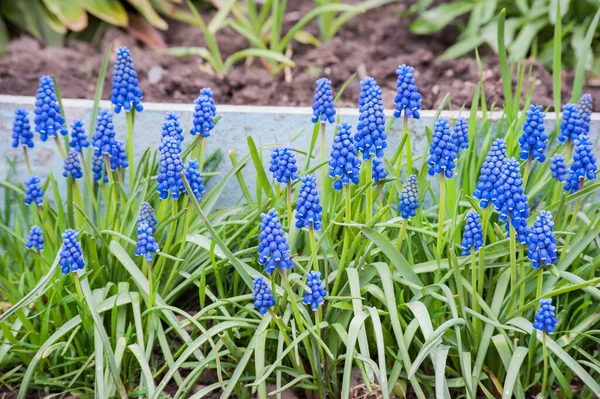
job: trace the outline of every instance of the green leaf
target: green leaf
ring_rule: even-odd
[[[151,3],[147,0],[127,0],[151,25],[158,29],[165,30],[168,28],[168,24],[161,18],[155,10]]]
[[[591,23],[585,36],[584,41],[581,47],[581,53],[577,55],[578,60],[576,65],[575,74],[572,91],[571,103],[577,103],[582,93],[585,75],[585,69],[587,61],[591,52],[591,46],[600,18],[600,7],[599,7]]]
[[[128,16],[125,9],[119,0],[76,0],[80,6],[96,17],[110,24],[122,27],[126,27],[128,24]]]
[[[78,32],[83,30],[87,27],[88,21],[87,15],[84,9],[79,5],[78,0],[42,0],[47,9],[52,13],[70,30]]]
[[[472,10],[475,5],[475,2],[469,1],[457,1],[459,2],[445,3],[428,10],[423,13],[411,24],[410,29],[411,32],[417,34],[431,34],[439,31],[455,20],[459,16]]]
[[[505,379],[503,387],[503,399],[511,399],[513,396],[513,391],[516,383],[520,374],[521,366],[523,362],[527,357],[528,349],[527,347],[519,346],[515,350],[511,358],[510,362]]]
[[[251,57],[256,57],[278,62],[286,65],[291,67],[296,65],[291,59],[280,53],[266,49],[254,48],[247,49],[241,50],[233,54],[226,59],[224,65],[225,71],[227,71],[232,67],[235,62]]]

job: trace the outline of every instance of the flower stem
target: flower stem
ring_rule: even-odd
[[[334,283],[332,290],[332,296],[338,295],[337,294],[340,286],[343,273],[345,269],[350,250],[350,243],[351,239],[349,226],[344,226],[344,240],[342,252],[342,256],[338,265],[336,277]],[[351,223],[351,201],[350,188],[349,184],[344,186],[346,209],[346,223]]]
[[[581,197],[577,199],[573,213],[571,219],[568,230],[571,231],[574,229],[577,219],[579,211],[581,206],[582,199]],[[560,260],[566,255],[571,238],[570,234],[565,237],[564,244]],[[580,191],[583,187],[583,179],[580,179]]]
[[[23,146],[24,157],[27,168],[30,175],[33,174],[29,158],[27,146]]]
[[[292,191],[291,180],[288,180],[287,185],[287,216],[288,226],[291,227],[292,223]]]
[[[536,298],[537,298],[541,297],[542,293],[543,283],[543,269],[541,266],[538,270],[538,275],[536,291]]]
[[[315,236],[314,225],[311,224],[310,228],[309,229],[309,240],[311,252],[313,267],[314,271],[319,271],[318,257],[316,241]]]
[[[134,183],[135,171],[134,157],[133,134],[135,114],[135,109],[132,108],[131,112],[126,112],[127,136],[126,150],[127,152],[129,168],[129,183],[132,189]]]
[[[444,214],[445,202],[445,175],[441,172],[439,182],[439,190],[440,194],[439,201],[438,226],[437,243],[437,255],[438,261],[441,260],[441,256],[443,252],[443,229],[445,213]]]
[[[82,291],[81,284],[77,271],[74,271],[70,274],[72,274],[75,285],[76,291],[80,301],[80,302],[83,307],[84,301],[84,296]]]
[[[62,158],[65,159],[66,157],[66,153],[64,148],[62,147],[59,136],[58,135],[54,135],[56,136],[53,136],[56,144],[60,153],[61,153]]]
[[[523,189],[526,190],[528,179],[530,175],[532,162],[531,154],[527,159],[523,177]]]
[[[521,312],[524,307],[525,301],[525,272],[524,249],[524,245],[520,245],[520,260],[519,265],[520,271],[519,269],[521,283],[520,287],[519,304],[519,312]]]
[[[148,300],[148,307],[149,309],[153,307],[154,301],[153,273],[152,268],[152,262],[151,260],[147,260],[147,265],[148,283],[149,287]]]
[[[401,249],[402,243],[404,239],[407,227],[408,221],[408,219],[404,219],[402,223],[398,238],[397,240],[396,247],[398,250],[399,252]]]
[[[372,208],[373,204],[372,193],[372,163],[373,159],[372,158],[366,161],[366,187],[367,185],[366,192],[366,214],[365,220],[368,222],[372,217]]]
[[[509,225],[509,241],[510,267],[511,273],[510,277],[511,285],[511,292],[512,292],[509,305],[509,313],[512,313],[514,306],[514,301],[516,293],[517,277],[516,251],[516,232],[512,224],[512,218],[510,215],[508,219]]]
[[[206,138],[203,136],[202,136],[200,148],[199,163],[199,172],[201,173],[203,170],[205,159],[206,142]]]
[[[476,312],[478,311],[477,294],[476,288],[477,284],[477,274],[476,261],[475,248],[473,244],[471,247],[471,295],[472,293],[471,306],[472,310]],[[475,326],[477,326],[479,319],[473,316],[473,321]],[[477,332],[477,327],[476,330]]]
[[[322,121],[320,126],[321,140],[321,161],[325,163],[326,157],[326,122]],[[324,191],[326,182],[327,174],[327,167],[323,166],[321,168],[322,175],[321,178],[321,191]]]
[[[542,333],[543,361],[544,366],[542,383],[541,392],[541,396],[544,397],[548,378],[548,354],[547,350],[546,333],[544,330]]]

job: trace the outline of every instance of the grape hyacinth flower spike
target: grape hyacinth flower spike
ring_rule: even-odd
[[[557,251],[556,238],[553,229],[554,223],[552,219],[552,215],[549,211],[541,210],[539,216],[537,217],[533,226],[529,231],[529,235],[527,241],[529,250],[528,257],[532,262],[532,266],[534,269],[538,269],[542,266],[548,266],[556,263],[558,260],[556,252]]]
[[[79,153],[75,149],[71,149],[67,155],[65,159],[64,164],[63,176],[67,177],[71,176],[73,182],[74,181],[82,177],[83,175],[81,167],[81,164],[79,160]]]
[[[585,92],[581,97],[577,104],[577,109],[580,114],[582,119],[582,123],[583,133],[588,134],[590,129],[591,116],[593,108],[593,100],[591,94]]]
[[[541,162],[545,161],[546,157],[544,153],[547,147],[546,143],[548,139],[547,135],[546,135],[543,121],[545,117],[545,113],[542,112],[542,106],[530,105],[530,109],[526,113],[526,119],[523,128],[523,133],[519,139],[519,144],[521,149],[520,154],[520,158],[523,160],[528,160],[535,159]]]
[[[266,214],[261,214],[262,223],[261,221],[258,250],[258,263],[265,266],[265,273],[272,274],[276,267],[282,270],[292,269],[293,263],[290,258],[290,250],[281,225],[277,211],[272,209]]]
[[[332,146],[331,157],[329,164],[330,171],[329,176],[335,180],[334,185],[334,190],[340,190],[343,185],[347,185],[351,182],[355,184],[359,184],[359,176],[361,161],[357,155],[357,150],[354,144],[351,134],[351,126],[345,122],[337,126],[338,130],[337,134],[334,139],[334,142]]]
[[[534,317],[534,321],[533,326],[536,330],[544,332],[548,334],[553,333],[556,327],[557,323],[555,312],[555,308],[552,304],[552,298],[544,298],[539,300],[539,307]]]
[[[181,116],[173,112],[167,112],[164,121],[162,125],[162,129],[161,134],[162,138],[168,137],[172,137],[176,139],[180,142],[184,142],[183,129],[181,126],[180,120]]]
[[[464,118],[458,118],[454,126],[452,134],[454,138],[459,151],[462,149],[468,149],[469,145],[469,140],[468,121]]]
[[[53,79],[49,76],[41,76],[40,83],[36,95],[36,99],[34,113],[35,131],[40,134],[40,138],[42,142],[47,141],[48,137],[54,137],[58,140],[58,134],[65,136],[68,132],[65,125],[64,117],[62,116],[56,93]],[[61,146],[58,147],[62,150]]]
[[[523,180],[520,173],[519,164],[514,158],[509,158],[502,169],[502,173],[498,182],[497,191],[497,197],[492,201],[499,215],[499,222],[507,222],[507,229],[510,233],[508,222],[513,226],[517,234],[518,241],[523,244],[527,242],[528,233],[527,224],[527,219],[529,216],[528,198],[523,189]]]
[[[429,151],[430,156],[426,162],[429,167],[428,173],[431,177],[442,173],[447,178],[452,178],[458,151],[455,141],[451,135],[448,120],[444,118],[440,118],[435,122],[432,142]]]
[[[565,104],[563,107],[563,118],[560,126],[560,130],[558,138],[558,141],[562,144],[575,141],[581,134],[585,132],[583,119],[575,104]]]
[[[254,303],[254,305],[258,310],[261,315],[263,315],[275,305],[274,297],[268,285],[262,277],[256,277],[253,282],[253,291],[252,296]]]
[[[189,133],[192,135],[197,135],[204,138],[209,137],[211,132],[214,128],[214,120],[216,116],[216,109],[212,90],[209,88],[204,88],[200,90],[200,94],[194,101],[193,126]]]
[[[310,292],[306,290],[303,299],[303,303],[310,306],[312,310],[316,312],[320,305],[324,304],[324,298],[329,294],[324,288],[323,284],[321,280],[321,273],[317,271],[312,271],[308,273],[307,285],[310,289]]]
[[[412,174],[403,186],[401,191],[399,204],[398,208],[402,218],[404,219],[408,219],[416,216],[416,211],[419,207],[418,199],[419,195],[418,190],[418,184],[416,175]]]
[[[560,182],[565,182],[567,173],[567,168],[565,162],[565,157],[560,154],[554,154],[551,159],[550,172],[551,170],[551,176],[555,179]]]
[[[114,171],[119,169],[119,168],[123,169],[127,169],[129,165],[128,163],[125,143],[121,140],[116,140],[111,150],[110,157],[110,168]]]
[[[123,108],[127,113],[134,109],[138,112],[143,112],[143,107],[141,101],[143,97],[143,93],[139,86],[138,78],[129,49],[126,47],[120,47],[117,52],[117,57],[114,64],[113,69],[112,90],[111,101],[114,106],[114,112],[118,114]]]
[[[321,217],[322,207],[320,201],[319,194],[316,187],[316,180],[314,175],[309,174],[301,178],[301,182],[302,182],[299,194],[299,198],[296,204],[296,228],[301,229],[302,227],[311,228],[317,231],[321,229],[322,215]]]
[[[199,169],[199,163],[195,160],[190,160],[185,167],[185,176],[189,184],[193,194],[196,199],[200,200],[205,189],[201,175]]]
[[[466,256],[471,254],[471,251],[476,251],[480,249],[483,245],[483,233],[479,214],[471,209],[466,216],[465,229],[463,233],[461,247],[463,250],[460,256]]]
[[[15,110],[15,118],[13,122],[12,133],[12,147],[17,148],[20,146],[31,148],[35,147],[32,138],[33,140],[33,132],[32,134],[28,116],[28,112],[24,109],[19,108]]]
[[[44,247],[44,240],[41,229],[38,225],[33,225],[30,230],[25,247],[29,249],[34,248],[39,252],[43,251]]]
[[[143,223],[147,224],[150,229],[154,232],[158,223],[158,221],[155,215],[154,210],[151,205],[147,202],[143,202],[140,209],[137,220],[138,224]]]
[[[403,115],[407,118],[420,119],[419,111],[421,108],[421,96],[415,82],[413,67],[402,64],[396,69],[397,79],[397,93],[394,100],[395,104],[394,118],[398,118]]]
[[[101,109],[97,115],[96,130],[92,138],[92,145],[94,149],[94,155],[98,157],[104,156],[106,154],[110,155],[112,153],[112,149],[116,142],[115,137],[116,134],[114,129],[114,125],[112,119],[112,113],[106,109]]]
[[[331,124],[335,123],[335,118],[336,112],[334,106],[334,98],[331,87],[331,81],[325,78],[321,78],[316,81],[316,85],[317,85],[314,97],[314,102],[312,107],[313,111],[312,123],[316,123],[320,120],[321,123],[329,122]]]
[[[179,199],[180,194],[185,189],[181,175],[183,168],[183,164],[180,155],[180,145],[176,138],[168,137],[162,140],[160,151],[159,173],[157,179],[158,184],[157,189],[160,199],[164,200],[168,198],[170,194],[173,199]]]
[[[75,230],[67,229],[63,234],[63,243],[61,248],[59,264],[61,267],[62,274],[66,275],[70,272],[74,272],[78,270],[83,270],[85,265],[81,247],[78,238],[79,234]]]
[[[290,147],[286,146],[276,147],[271,150],[271,158],[269,171],[273,173],[273,178],[280,184],[285,185],[293,181],[298,180],[296,161],[295,157]]]
[[[78,152],[82,152],[84,148],[91,146],[86,135],[83,122],[80,120],[74,120],[71,126],[71,137],[69,142],[70,148]]]
[[[564,190],[574,193],[583,188],[584,182],[586,178],[589,180],[596,180],[597,164],[592,148],[593,143],[589,137],[585,134],[581,134],[574,142],[575,146],[575,151],[572,164],[570,168],[571,172],[564,186]]]
[[[474,192],[472,196],[480,201],[480,206],[485,209],[491,203],[493,199],[497,197],[497,190],[503,165],[506,161],[506,142],[502,139],[496,139],[493,143],[485,159],[480,171],[480,175]]]
[[[357,150],[361,152],[363,160],[368,161],[373,157],[383,158],[384,154],[383,150],[387,147],[387,137],[385,133],[385,119],[382,96],[382,89],[374,82],[372,86],[362,86],[367,88],[365,93],[360,94],[364,104],[360,106],[359,115],[359,119],[354,140]]]
[[[385,166],[382,160],[378,158],[373,158],[372,177],[373,181],[379,184],[379,181],[386,178],[387,177],[387,173],[385,169]]]
[[[24,202],[27,206],[33,202],[38,206],[41,206],[43,203],[43,199],[44,193],[42,190],[40,183],[41,181],[39,177],[35,175],[30,175],[25,181],[25,198]]]
[[[105,183],[108,182],[108,177],[106,173],[103,172],[105,172],[105,165],[103,156],[94,155],[92,161],[92,168],[93,176],[94,180],[98,181],[102,179],[104,173],[104,176],[103,180]]]
[[[147,224],[148,223],[141,221],[143,222],[138,222],[137,231],[137,241],[135,253],[136,256],[144,256],[147,261],[151,261],[153,257],[153,253],[159,252],[159,247],[155,240],[153,236],[154,229]]]

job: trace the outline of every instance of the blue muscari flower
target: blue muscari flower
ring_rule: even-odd
[[[335,116],[336,112],[334,106],[334,98],[331,87],[331,81],[325,78],[321,78],[316,81],[317,86],[314,97],[312,123],[317,123],[319,120],[323,123],[327,122],[331,123],[335,123]]]
[[[106,109],[101,109],[99,112],[97,117],[96,130],[92,138],[92,145],[94,149],[94,156],[101,156],[105,154],[111,154],[113,146],[115,145],[115,134],[114,125],[112,119],[112,113]]]
[[[510,234],[508,223],[509,219],[517,234],[517,237],[520,243],[526,243],[528,234],[527,224],[527,220],[529,213],[528,199],[523,189],[523,181],[520,173],[519,164],[514,158],[508,158],[503,166],[501,175],[498,181],[497,190],[497,197],[493,199],[494,206],[499,215],[499,221],[503,222],[507,221],[507,230]]]
[[[75,149],[71,149],[65,158],[63,168],[64,166],[63,175],[64,177],[68,177],[70,174],[73,181],[82,177],[83,175],[79,158],[79,154]]]
[[[542,210],[534,223],[533,227],[529,230],[529,234],[527,242],[529,251],[528,256],[532,263],[532,268],[537,269],[543,265],[547,266],[556,263],[558,259],[556,252],[557,251],[556,238],[553,229],[554,223],[552,219],[552,215],[549,211]]]
[[[543,120],[546,114],[542,112],[542,106],[530,105],[530,109],[526,113],[526,119],[523,128],[523,133],[519,139],[519,143],[521,150],[520,155],[521,160],[536,159],[541,162],[545,161],[546,157],[544,153],[547,147],[546,142],[548,138],[545,132]]]
[[[478,251],[483,245],[483,233],[479,215],[476,211],[470,210],[466,216],[465,229],[463,233],[461,246],[463,250],[461,254],[462,256],[466,256],[471,254],[471,250]]]
[[[103,173],[105,169],[104,164],[104,159],[102,155],[94,155],[92,161],[92,168],[93,176],[94,180],[98,181],[102,179],[103,174],[104,174],[104,178],[103,180],[104,182],[108,182],[108,176],[106,173]]]
[[[35,175],[31,175],[26,179],[24,184],[25,186],[25,192],[26,196],[24,201],[27,206],[33,202],[37,205],[42,205],[43,201],[44,192],[42,190],[40,183],[41,181],[39,177]]]
[[[571,173],[566,182],[564,188],[567,192],[574,193],[580,189],[583,185],[584,179],[595,180],[597,168],[596,160],[592,148],[592,142],[586,134],[582,134],[574,141],[575,145],[575,152],[573,158],[573,162],[570,167]]]
[[[454,138],[459,152],[461,148],[462,149],[468,149],[469,145],[469,140],[468,121],[464,118],[458,118],[453,129],[452,135]]]
[[[555,308],[552,304],[552,298],[543,298],[539,300],[539,307],[534,317],[533,328],[540,331],[547,333],[553,333],[556,327],[557,323],[555,312]]]
[[[275,303],[274,297],[268,285],[262,277],[255,277],[253,284],[253,290],[252,297],[254,301],[254,306],[258,309],[260,314],[263,315],[267,313],[268,309],[273,307]]]
[[[138,222],[137,229],[137,241],[135,253],[136,256],[144,256],[148,261],[152,261],[153,253],[159,252],[159,247],[152,235],[155,230],[146,223],[142,221],[143,222]]]
[[[567,172],[567,168],[565,162],[565,157],[560,154],[556,154],[552,156],[550,168],[551,172],[551,176],[561,182],[565,181]]]
[[[173,112],[167,112],[165,119],[162,126],[162,133],[161,131],[162,138],[167,137],[173,137],[180,142],[184,141],[183,130],[181,126],[180,119],[180,115]]]
[[[59,263],[63,274],[67,274],[72,271],[83,270],[85,265],[81,247],[78,241],[78,234],[75,230],[67,229],[63,234],[63,243],[60,252],[60,258]]]
[[[39,133],[41,141],[45,142],[48,137],[55,137],[59,133],[64,136],[69,134],[65,126],[65,121],[61,113],[56,94],[53,79],[49,76],[42,76],[40,79],[40,84],[37,90],[35,106],[34,112],[35,116],[34,121],[36,126],[35,131]]]
[[[155,216],[154,210],[151,205],[147,202],[143,202],[140,209],[137,220],[138,224],[143,223],[147,224],[154,232],[158,223],[158,222]]]
[[[202,88],[199,96],[194,101],[193,126],[189,133],[192,135],[201,135],[204,137],[209,137],[211,132],[214,128],[214,120],[216,116],[216,109],[213,96],[213,91],[209,88]]]
[[[273,173],[273,177],[279,184],[287,184],[292,181],[298,180],[296,160],[290,147],[286,146],[276,147],[271,149],[271,157],[269,170]]]
[[[387,173],[385,169],[385,166],[382,160],[378,158],[373,158],[372,173],[372,178],[374,182],[380,182],[378,181],[384,179],[387,177]]]
[[[316,180],[314,175],[311,174],[301,177],[301,185],[299,194],[299,198],[296,204],[296,227],[299,229],[303,227],[309,228],[312,227],[317,231],[321,229],[322,215],[321,217],[322,207],[320,201],[319,194],[316,187]]]
[[[572,141],[576,140],[579,135],[585,132],[584,126],[584,122],[581,115],[578,110],[576,104],[564,104],[563,107],[563,118],[562,122],[560,126],[560,132],[558,138],[559,143],[564,143],[568,141]]]
[[[589,134],[590,124],[593,105],[593,100],[591,94],[587,93],[582,95],[577,105],[577,109],[581,116],[583,124],[584,133]]]
[[[116,140],[111,150],[110,157],[110,166],[113,171],[119,169],[117,168],[127,169],[129,165],[128,164],[125,143],[121,140]]]
[[[502,139],[496,139],[493,143],[482,165],[480,172],[480,176],[473,194],[473,197],[480,200],[480,206],[485,209],[497,195],[497,188],[502,168],[506,160],[506,142]]]
[[[334,183],[334,190],[340,190],[343,185],[347,185],[351,182],[355,184],[359,184],[359,176],[361,161],[357,155],[357,150],[354,144],[351,134],[351,126],[345,122],[337,126],[338,130],[332,146],[331,159],[329,162],[330,171],[329,176],[332,178],[339,178]]]
[[[86,148],[90,146],[87,136],[84,129],[84,123],[80,120],[74,120],[71,126],[71,138],[69,143],[70,147],[78,152],[82,152],[83,148]]]
[[[404,114],[408,118],[420,119],[419,111],[421,108],[421,96],[416,85],[414,77],[414,67],[403,64],[397,68],[396,73],[398,75],[397,82],[397,93],[394,100],[396,107],[394,114],[394,117],[398,118]]]
[[[312,311],[317,311],[319,306],[324,303],[324,298],[329,294],[324,288],[323,284],[321,280],[321,273],[317,271],[312,271],[308,273],[307,285],[310,289],[310,292],[306,290],[303,299],[303,303],[311,306]]]
[[[199,163],[195,160],[190,160],[185,167],[185,175],[188,182],[196,199],[201,199],[202,194],[205,190],[199,168]]]
[[[270,274],[278,267],[283,270],[290,269],[294,266],[290,258],[290,250],[281,225],[277,211],[273,208],[266,214],[261,214],[262,223],[261,221],[258,250],[258,263],[265,266],[265,273]]]
[[[137,112],[143,111],[143,107],[141,101],[143,97],[143,93],[139,86],[138,78],[129,49],[126,47],[120,47],[117,52],[117,56],[113,68],[112,91],[111,101],[114,106],[114,112],[118,114],[122,107],[126,112],[130,112],[134,107]]]
[[[430,156],[427,161],[427,165],[429,166],[428,174],[432,176],[437,175],[443,172],[447,178],[452,178],[458,151],[458,150],[455,140],[450,133],[449,121],[445,118],[440,118],[435,122],[432,142],[429,151]]]
[[[43,251],[44,247],[44,240],[41,229],[38,225],[33,225],[30,229],[30,231],[27,239],[26,248],[34,248],[39,251]]]
[[[27,110],[19,108],[15,110],[15,118],[13,123],[12,134],[12,140],[13,138],[12,147],[15,148],[21,146],[26,147],[33,148],[34,144],[32,140],[34,134],[31,132]]]
[[[383,158],[384,154],[383,150],[387,147],[385,128],[385,119],[382,96],[382,90],[378,85],[374,84],[366,90],[363,98],[364,102],[359,111],[359,118],[357,126],[357,131],[354,137],[355,147],[361,152],[363,160],[368,161],[374,156]]]
[[[411,174],[408,179],[403,186],[400,194],[400,198],[398,208],[402,218],[405,219],[416,216],[416,211],[419,207],[418,199],[419,195],[418,190],[418,184],[416,174]]]
[[[174,138],[168,137],[163,140],[160,150],[161,156],[159,166],[159,173],[157,179],[157,191],[161,199],[167,199],[170,193],[173,199],[177,200],[181,194],[185,189],[181,175],[183,168],[183,164],[179,154],[181,153],[179,142]]]

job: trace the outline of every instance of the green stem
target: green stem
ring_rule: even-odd
[[[203,170],[205,160],[206,142],[206,138],[203,136],[202,136],[200,149],[199,162],[199,172],[201,173]]]
[[[290,227],[291,229],[292,221],[292,191],[291,180],[288,180],[287,187],[287,217],[288,227]]]
[[[326,147],[326,122],[322,121],[321,124],[320,128],[321,134],[321,162],[325,162],[327,154]],[[322,175],[321,180],[321,191],[323,191],[325,187],[327,175],[327,167],[323,166],[321,168]]]
[[[538,270],[538,275],[536,291],[536,298],[540,298],[542,294],[543,282],[543,269],[541,266]]]
[[[319,271],[318,257],[316,241],[315,236],[314,225],[311,224],[310,228],[309,229],[309,240],[311,252],[313,267],[314,271]]]
[[[27,168],[30,175],[33,174],[29,158],[28,154],[28,150],[26,146],[23,146],[24,157]]]
[[[530,174],[531,171],[532,159],[530,154],[529,157],[527,159],[523,177],[523,189],[526,190],[527,184]]]
[[[521,259],[519,263],[520,267],[520,272],[519,270],[520,275],[521,285],[520,284],[519,306],[519,312],[521,312],[524,307],[525,301],[525,270],[524,249],[524,245],[520,245],[520,259]]]
[[[370,221],[373,215],[372,214],[373,199],[372,198],[372,163],[373,159],[372,158],[366,161],[366,214],[365,220],[366,222]]]
[[[548,378],[548,354],[547,350],[546,333],[544,330],[542,333],[543,361],[544,366],[541,393],[542,397],[544,397]]]
[[[472,310],[476,312],[478,311],[478,305],[476,296],[477,294],[476,288],[477,284],[477,273],[476,262],[475,247],[471,245],[471,291],[472,295],[471,304]],[[479,319],[473,316],[474,325],[477,325]]]
[[[342,257],[338,266],[336,276],[332,290],[332,296],[337,295],[341,282],[343,273],[345,269],[350,250],[349,248],[351,239],[349,226],[344,226],[344,240],[342,252]],[[351,223],[351,201],[350,188],[349,184],[344,186],[346,209],[346,223]]]
[[[398,238],[397,240],[396,247],[398,250],[399,252],[401,249],[402,243],[404,239],[407,227],[408,221],[408,219],[404,219],[402,223]]]
[[[171,224],[167,238],[164,246],[160,252],[166,253],[170,252],[171,244],[175,235],[177,224],[177,219],[174,217],[178,214],[177,207],[177,201],[172,199],[166,199],[165,201],[170,201],[171,207]],[[158,261],[155,269],[157,273],[157,287],[159,286],[164,267],[163,267],[166,257],[160,257]]]
[[[147,260],[147,269],[149,290],[148,299],[148,307],[149,309],[153,307],[154,301],[154,284],[153,279],[152,262],[151,260]]]
[[[437,246],[437,253],[438,263],[440,259],[443,252],[443,229],[445,213],[444,214],[445,202],[445,175],[441,172],[439,180],[439,190],[440,194],[439,201],[438,223]]]
[[[70,274],[72,274],[75,285],[76,291],[80,301],[80,302],[83,307],[84,301],[84,297],[79,277],[77,271],[75,271]]]
[[[63,159],[63,161],[66,157],[66,153],[65,150],[61,144],[60,139],[58,135],[54,135],[54,140]]]
[[[575,227],[579,211],[581,206],[582,199],[581,197],[577,199],[573,213],[571,219],[568,230],[571,232]],[[565,256],[568,251],[568,247],[571,239],[571,235],[570,234],[565,237],[565,240],[560,260]],[[583,187],[583,178],[580,181],[580,191]]]
[[[516,251],[516,232],[512,224],[512,219],[509,215],[508,221],[509,225],[509,231],[510,239],[509,237],[510,263],[510,267],[511,273],[510,277],[511,285],[511,290],[512,294],[509,300],[509,313],[512,313],[514,306],[514,301],[516,293],[517,277]]]
[[[131,190],[133,187],[135,175],[134,153],[133,138],[134,121],[135,115],[135,111],[133,108],[130,112],[126,112],[127,134],[127,141],[126,145],[127,155],[129,167],[129,176],[130,180],[129,182]]]

